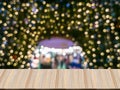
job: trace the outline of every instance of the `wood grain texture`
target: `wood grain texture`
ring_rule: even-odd
[[[31,88],[38,89],[58,89],[93,89],[107,89],[112,88],[110,89],[120,88],[120,70],[118,69],[78,69],[74,70],[60,69],[62,70],[54,69],[49,69],[45,70],[41,69],[37,70],[39,69],[1,69],[0,72],[0,89],[15,89],[19,88],[24,89],[22,88],[31,89]]]

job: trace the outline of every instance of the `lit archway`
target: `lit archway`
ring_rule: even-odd
[[[69,68],[68,66],[71,64],[69,63],[74,64],[74,68],[77,68],[77,65],[81,65],[80,69],[81,68],[87,68],[87,63],[86,65],[84,64],[85,60],[84,55],[85,57],[85,52],[83,52],[83,49],[79,46],[76,45],[75,42],[72,41],[68,39],[60,37],[51,37],[53,38],[43,40],[38,43],[38,45],[34,51],[32,56],[31,59],[31,68],[41,68],[40,65],[41,64],[45,65],[44,66],[49,64],[51,65],[47,68],[51,68],[55,69],[54,65],[55,61],[56,57],[55,59],[56,56],[60,57],[60,56],[64,59],[64,63],[66,67],[63,68]],[[69,58],[70,54],[72,58],[73,56],[73,60],[72,61],[68,60],[71,58]],[[58,58],[57,62],[61,61]],[[42,67],[43,70],[46,67]],[[58,68],[58,67],[59,66],[55,67]]]

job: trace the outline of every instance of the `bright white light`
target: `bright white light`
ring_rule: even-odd
[[[66,54],[70,54],[74,53],[74,57],[76,57],[78,53],[79,54],[83,57],[84,57],[85,53],[86,52],[83,52],[81,47],[79,46],[74,46],[64,49],[51,48],[42,46],[37,46],[34,52],[35,56],[33,54],[31,58],[31,59],[33,62],[34,64],[34,59],[35,61],[34,57],[36,57],[36,63],[39,62],[39,58],[42,53],[43,56],[44,54],[46,58],[51,58],[51,54],[48,52],[52,52],[52,53],[61,55],[65,56]],[[37,61],[37,59],[38,59],[38,60]],[[33,66],[34,66],[35,65],[33,65]]]
[[[36,54],[39,53],[39,49],[37,49],[33,52]]]
[[[46,58],[50,58],[52,56],[50,54],[46,54]]]
[[[39,60],[33,60],[34,65],[35,64],[39,64]]]
[[[39,53],[39,52],[43,54],[45,54],[49,52],[57,53],[62,54],[63,52],[66,53],[72,53],[77,50],[79,52],[83,51],[81,50],[83,49],[79,46],[75,46],[64,49],[60,49],[52,48],[41,46],[40,50],[38,49],[35,50],[35,53]]]
[[[38,66],[38,64],[33,63],[30,65],[34,68],[37,68]]]
[[[40,55],[41,54],[37,53],[34,55],[38,58]]]

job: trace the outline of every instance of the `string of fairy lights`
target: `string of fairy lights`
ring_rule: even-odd
[[[120,1],[118,0],[84,0],[86,1],[78,0],[54,0],[56,1],[49,0],[51,1],[43,0],[28,0],[30,1],[24,0],[26,1],[18,0],[7,0],[3,1],[0,1],[0,67],[3,68],[28,68],[30,67],[29,58],[31,57],[31,53],[34,51],[38,41],[43,39],[52,37],[53,36],[60,36],[68,38],[70,38],[74,41],[77,41],[86,53],[86,54],[85,58],[89,60],[89,68],[100,68],[98,67],[107,68],[120,68],[120,34],[119,30],[120,26]]]

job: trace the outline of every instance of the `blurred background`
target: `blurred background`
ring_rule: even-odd
[[[18,68],[27,69],[81,69],[88,68],[92,69],[105,68],[103,69],[112,68],[116,69],[120,68],[120,8],[120,0],[0,0],[0,68],[3,69],[20,69]]]

